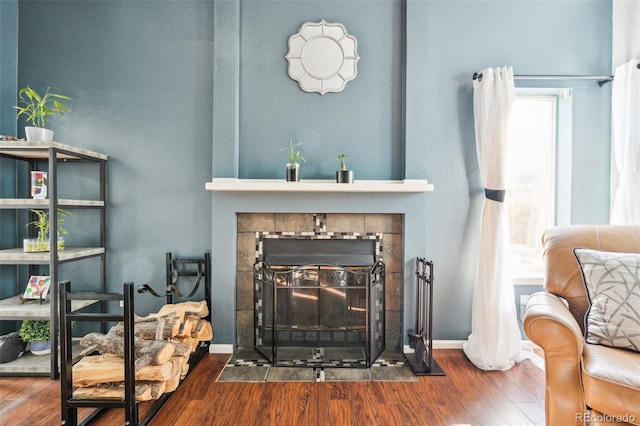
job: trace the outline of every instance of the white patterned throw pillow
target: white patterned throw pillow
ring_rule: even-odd
[[[581,269],[589,300],[590,306],[585,318],[585,338],[588,343],[598,344],[640,352],[640,253],[629,253],[607,252],[588,249],[576,248],[574,252]]]

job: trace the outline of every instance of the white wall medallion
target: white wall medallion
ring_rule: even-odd
[[[299,32],[289,37],[288,43],[289,51],[285,58],[289,61],[288,74],[292,79],[297,81],[301,89],[306,92],[317,92],[323,95],[328,92],[341,92],[347,83],[357,76],[357,63],[360,58],[357,53],[357,42],[356,38],[348,34],[344,26],[338,23],[328,23],[323,20],[319,22],[307,22],[300,27]]]

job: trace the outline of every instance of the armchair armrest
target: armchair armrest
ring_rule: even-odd
[[[581,376],[581,360],[584,343],[584,339],[579,326],[570,312],[558,296],[545,292],[540,292],[532,295],[526,306],[524,320],[524,329],[527,336],[544,350],[546,382],[545,396],[546,410],[546,424],[551,425],[561,424],[566,425],[583,423],[583,414],[585,410]]]
[[[584,337],[579,326],[567,307],[558,296],[545,292],[539,292],[532,295],[528,301],[525,310],[524,324],[527,336],[546,351],[552,351],[557,354],[572,355],[579,359],[581,357],[584,343]]]

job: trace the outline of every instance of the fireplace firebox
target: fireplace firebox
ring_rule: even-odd
[[[338,367],[367,368],[376,360],[385,347],[385,312],[384,305],[385,265],[381,259],[376,259],[375,241],[364,239],[338,240],[295,239],[276,239],[264,241],[264,258],[253,265],[255,348],[275,366],[326,367]]]

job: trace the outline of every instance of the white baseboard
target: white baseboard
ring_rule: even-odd
[[[463,345],[467,340],[433,340],[433,349],[463,349]],[[539,346],[529,340],[522,340],[522,344],[532,349],[541,349]],[[414,351],[409,345],[405,345],[403,349],[403,353],[413,353]]]
[[[463,349],[463,344],[467,341],[465,340],[434,340],[433,343],[433,348],[436,349]]]
[[[224,354],[232,354],[234,350],[234,346],[231,344],[210,344],[209,349],[209,353]]]

